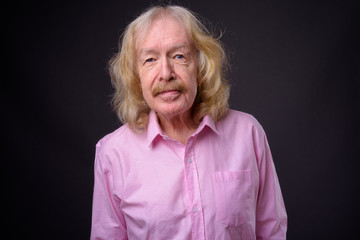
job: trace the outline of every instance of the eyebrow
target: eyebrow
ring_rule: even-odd
[[[174,52],[180,50],[190,51],[190,47],[188,43],[180,43],[178,44],[173,45],[175,46],[170,47],[169,52]],[[149,54],[153,54],[159,52],[154,48],[141,48],[139,52],[139,56]]]

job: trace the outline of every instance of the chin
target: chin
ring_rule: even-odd
[[[190,111],[190,108],[181,107],[183,108],[175,107],[169,107],[163,108],[165,107],[155,110],[155,111],[162,116],[168,118],[175,117],[181,115],[182,115],[188,111]]]

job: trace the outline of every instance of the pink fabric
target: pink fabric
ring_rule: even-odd
[[[100,140],[96,147],[95,170],[91,238],[108,240],[115,239],[191,239],[195,240],[208,239],[241,239],[246,240],[261,239],[286,240],[287,216],[277,176],[265,133],[259,123],[251,115],[230,109],[225,118],[216,123],[208,116],[204,118],[197,130],[188,140],[185,146],[178,142],[169,138],[161,131],[155,113],[151,111],[148,129],[145,133],[135,134],[125,125]]]

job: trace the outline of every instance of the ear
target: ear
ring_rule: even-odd
[[[143,95],[141,82],[139,78],[138,80],[138,83],[137,83],[139,91],[140,94]]]
[[[197,83],[198,89],[200,87],[203,81],[203,79],[198,76],[197,79]]]
[[[203,80],[203,76],[200,76],[200,74],[201,70],[200,72],[201,65],[203,65],[205,57],[204,56],[202,51],[197,50],[196,52],[197,60],[197,85],[199,88],[202,83],[204,79]]]

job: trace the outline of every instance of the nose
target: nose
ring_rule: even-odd
[[[165,58],[161,63],[160,81],[161,80],[165,81],[169,81],[173,79],[174,77],[173,64],[169,59]]]

